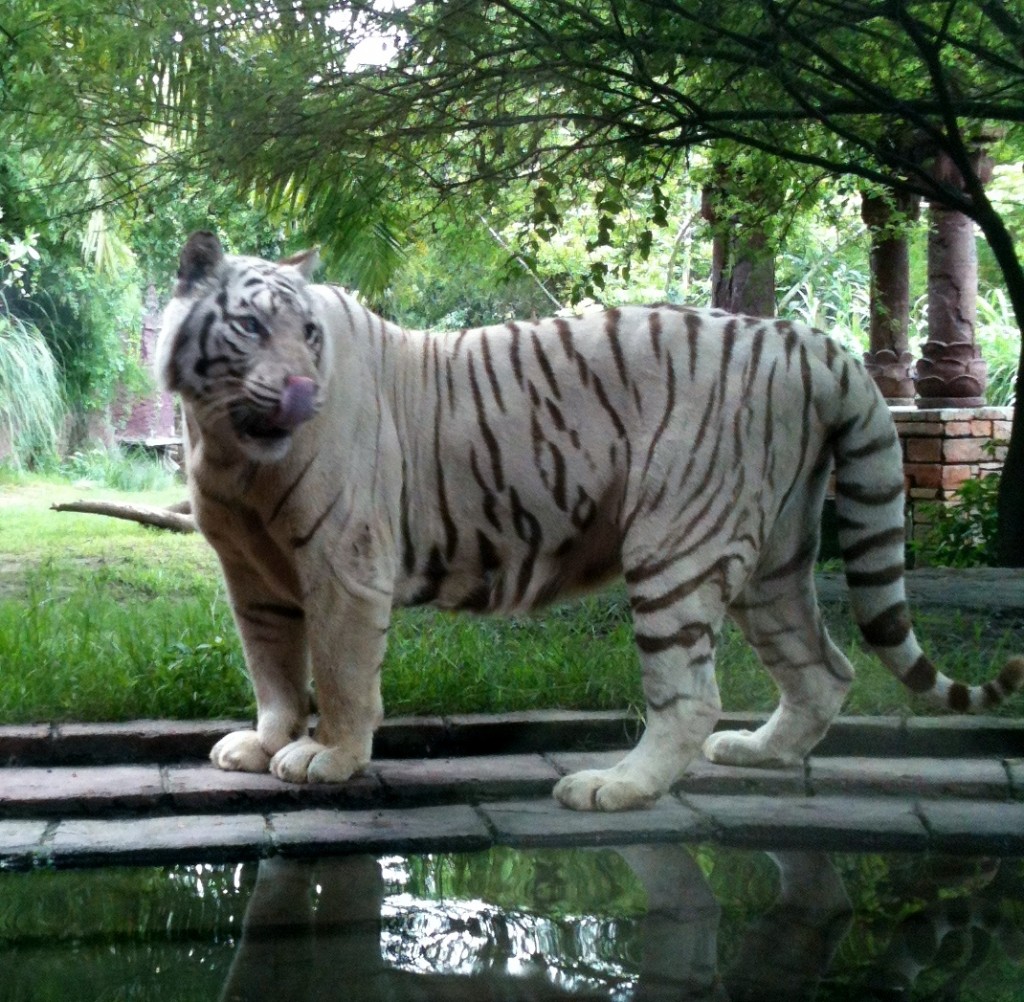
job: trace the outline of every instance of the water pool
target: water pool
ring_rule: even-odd
[[[518,1000],[579,999],[731,1002],[900,999],[1020,1002],[1024,993],[1024,860],[793,851],[752,852],[707,845],[666,844],[606,849],[491,850],[479,853],[381,857],[354,855],[306,861],[282,857],[232,864],[0,872],[0,999],[21,1002],[114,1002],[118,1000],[268,1000],[274,1002],[337,1000]]]

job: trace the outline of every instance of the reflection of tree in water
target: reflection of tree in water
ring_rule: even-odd
[[[591,916],[557,919],[516,911],[505,911],[481,901],[436,902],[403,895],[386,898],[382,911],[381,950],[388,964],[396,969],[419,973],[443,972],[465,976],[489,972],[516,977],[543,975],[553,986],[569,991],[598,988],[615,988],[631,982],[629,958],[621,953],[626,940],[635,937],[635,923]]]

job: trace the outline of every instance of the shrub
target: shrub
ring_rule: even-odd
[[[927,533],[922,541],[913,548],[931,564],[951,567],[996,566],[997,502],[1000,476],[993,472],[979,479],[965,481],[955,492],[953,503],[935,503],[924,506],[931,519]]]

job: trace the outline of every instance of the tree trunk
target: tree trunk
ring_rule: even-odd
[[[702,215],[713,227],[711,291],[711,305],[729,312],[761,317],[775,316],[775,259],[764,232],[756,223],[743,221],[736,216],[729,218],[728,226],[722,227],[714,205],[715,193],[710,187],[705,187],[702,198]]]
[[[865,365],[890,405],[912,405],[915,391],[911,370],[913,356],[909,349],[909,311],[910,307],[909,242],[904,221],[916,219],[919,201],[912,196],[892,192],[889,197],[863,194],[862,199],[862,217],[869,230],[871,241],[870,258],[869,351],[864,354]]]
[[[1022,337],[1015,387],[1015,404],[1009,444],[1001,475],[998,502],[997,558],[1001,566],[1024,568],[1024,404],[1024,337]],[[1012,237],[999,214],[986,199],[979,199],[977,221],[1001,269],[1006,285],[1007,294],[1013,308],[1019,329],[1024,333],[1024,271]]]

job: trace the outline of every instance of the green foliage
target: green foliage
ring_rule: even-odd
[[[37,329],[58,364],[65,400],[78,411],[108,403],[116,386],[136,365],[130,353],[124,351],[125,340],[137,336],[141,311],[139,275],[115,216],[97,209],[84,210],[82,199],[74,185],[55,183],[58,166],[14,143],[0,149],[0,239],[32,233],[35,256],[19,259],[18,280],[7,292],[7,309],[10,315]]]
[[[976,337],[980,352],[988,367],[988,382],[986,388],[986,402],[992,406],[1012,406],[1015,399],[1015,387],[1020,354],[1021,332],[1004,289],[996,287],[986,290],[978,299],[978,323]]]
[[[56,458],[63,431],[65,410],[61,384],[53,356],[36,328],[7,313],[5,301],[0,296],[0,455],[7,451],[6,461],[17,468],[43,464]]]
[[[922,506],[931,520],[924,540],[914,546],[915,550],[931,564],[953,567],[998,566],[996,545],[997,527],[997,506],[1000,476],[993,473],[977,479],[967,480],[954,492],[954,499],[949,503],[935,503]]]
[[[70,478],[87,481],[90,485],[108,487],[118,491],[135,492],[158,490],[170,487],[178,481],[178,475],[169,469],[156,458],[135,450],[127,451],[123,448],[115,446],[110,448],[100,447],[75,452],[64,461],[63,470]]]

